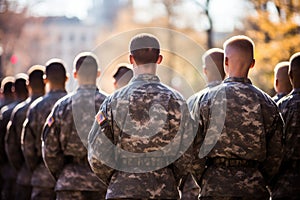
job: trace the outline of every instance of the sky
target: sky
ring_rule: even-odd
[[[31,9],[33,14],[38,15],[66,15],[67,17],[71,17],[75,16],[81,19],[85,19],[87,17],[89,8],[92,6],[92,0],[19,0],[20,2],[28,4]],[[245,13],[245,5],[244,1],[238,0],[211,0],[210,11],[213,19],[214,25],[215,30],[220,31],[228,31],[232,30],[236,26],[240,26],[236,19],[242,17]],[[188,10],[187,20],[184,22],[189,21],[188,17],[193,18],[196,12],[198,11],[196,6],[192,3],[186,5],[184,11]],[[150,0],[134,0],[134,4],[138,7],[145,6],[149,5]],[[146,13],[141,13],[141,17],[142,15],[146,21],[148,17],[149,19],[148,7],[145,7]],[[159,14],[159,7],[156,14]],[[197,0],[201,2],[203,0]]]

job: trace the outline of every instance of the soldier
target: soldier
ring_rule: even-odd
[[[186,103],[182,96],[176,91],[161,83],[156,73],[157,66],[162,60],[162,55],[160,55],[160,47],[158,39],[152,35],[143,33],[133,37],[130,43],[130,54],[129,59],[131,64],[133,64],[134,77],[128,85],[114,92],[111,96],[107,97],[101,106],[89,136],[89,161],[93,170],[102,181],[109,186],[106,195],[106,199],[179,199],[179,194],[177,188],[182,177],[189,173],[190,162],[191,156],[184,152],[193,140],[192,132],[192,128],[190,124],[190,117]]]
[[[278,103],[279,108],[282,114],[285,124],[285,151],[284,157],[278,177],[278,181],[276,183],[273,191],[273,195],[272,199],[290,199],[292,200],[299,199],[300,195],[300,144],[299,140],[300,136],[299,134],[300,126],[300,78],[300,51],[291,56],[290,61],[288,73],[292,84],[293,88],[292,92],[285,97],[282,98]]]
[[[14,85],[13,89],[14,88],[16,96],[16,100],[13,102],[5,106],[1,109],[0,124],[1,156],[2,163],[1,164],[1,173],[3,180],[2,192],[1,193],[2,199],[13,199],[15,198],[16,186],[16,181],[17,173],[15,169],[10,166],[6,153],[5,154],[4,140],[7,129],[7,125],[10,119],[11,114],[15,106],[19,103],[25,100],[28,96],[28,91],[26,83],[28,76],[25,74],[16,74]]]
[[[191,111],[192,117],[198,124],[198,130],[195,142],[195,155],[197,159],[194,162],[193,174],[201,188],[200,199],[269,199],[269,193],[266,187],[277,172],[282,159],[282,138],[283,122],[278,109],[276,105],[268,95],[252,85],[251,81],[247,77],[250,68],[254,67],[255,62],[254,57],[254,44],[251,39],[245,36],[235,36],[224,42],[224,63],[225,71],[228,76],[220,86],[215,87],[208,93],[195,101]]]
[[[14,93],[13,91],[14,77],[10,76],[6,76],[1,82],[1,90],[0,94],[1,96],[0,105],[0,109],[6,105],[7,105],[13,102],[14,100]],[[4,143],[4,138],[5,136],[2,137],[0,137],[2,139],[0,142],[0,168],[1,170],[1,166],[5,159],[5,156],[1,156],[5,154]],[[0,172],[0,192],[2,189],[2,183],[3,181]],[[0,198],[1,200],[1,196]]]
[[[118,67],[117,71],[115,72],[113,76],[114,80],[114,85],[115,89],[119,89],[119,88],[123,87],[128,84],[128,82],[132,79],[133,75],[133,72],[131,68],[127,67],[129,65],[125,63],[126,64],[121,63],[123,64],[119,64]]]
[[[45,70],[45,76],[44,80],[48,91],[46,89],[46,94],[36,100],[31,104],[27,113],[26,119],[23,125],[21,141],[21,145],[26,164],[28,168],[32,173],[31,183],[32,187],[31,199],[35,200],[36,199],[55,199],[55,193],[54,191],[55,181],[45,166],[42,158],[41,147],[41,135],[43,127],[47,117],[56,101],[67,94],[65,88],[65,83],[67,79],[66,72],[63,62],[59,59],[51,59],[46,63]]]
[[[283,97],[289,93],[292,89],[292,87],[288,74],[289,62],[287,61],[285,62],[281,62],[276,65],[274,71],[274,88],[276,92],[276,95],[273,97],[271,98],[276,102],[277,102]]]
[[[31,173],[25,165],[25,163],[21,148],[21,133],[24,121],[26,117],[26,113],[29,106],[33,101],[44,94],[44,81],[43,83],[44,66],[39,66],[37,65],[30,68],[28,72],[29,78],[28,88],[30,96],[24,101],[20,103],[13,109],[10,120],[7,126],[7,131],[5,141],[5,147],[7,156],[9,161],[11,165],[18,173],[16,182],[17,186],[16,199],[30,199],[31,193],[31,183],[30,185],[31,177]]]
[[[87,52],[83,52],[76,57],[74,61],[74,78],[78,80],[79,88],[74,92],[66,96],[57,102],[48,117],[48,121],[44,128],[42,140],[43,144],[43,157],[46,165],[57,181],[55,187],[57,199],[61,200],[78,199],[86,199],[88,200],[105,199],[106,187],[92,171],[88,163],[87,156],[87,139],[89,131],[92,127],[96,110],[98,111],[101,104],[104,100],[106,96],[97,89],[96,84],[96,80],[100,73],[98,69],[98,62],[94,54]]]
[[[201,101],[206,98],[202,98],[206,96],[207,96],[210,91],[215,87],[221,83],[225,77],[224,66],[223,67],[224,59],[224,52],[222,49],[216,48],[212,48],[205,52],[202,57],[202,62],[204,63],[203,68],[203,72],[205,75],[207,79],[207,84],[206,88],[193,95],[193,96],[188,99],[188,105],[190,110],[193,110],[193,106],[200,104],[201,104]],[[199,191],[199,187],[191,176],[188,176],[186,182],[184,186],[182,199],[186,199],[189,200],[194,199],[198,199]]]

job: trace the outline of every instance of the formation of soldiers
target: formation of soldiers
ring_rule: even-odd
[[[215,48],[206,51],[202,57],[204,73],[207,79],[207,87],[185,100],[179,92],[162,83],[156,73],[158,65],[163,61],[159,41],[154,35],[143,33],[133,37],[129,44],[129,61],[132,69],[125,64],[120,65],[113,77],[116,91],[109,96],[96,87],[96,80],[100,75],[97,57],[91,52],[81,53],[74,58],[74,77],[78,83],[78,87],[74,92],[67,94],[65,87],[67,77],[63,60],[51,59],[44,66],[36,65],[31,67],[26,74],[19,74],[15,77],[5,77],[1,84],[2,92],[0,126],[1,200],[19,199],[45,200],[58,199],[188,199],[271,199],[300,199],[300,52],[292,55],[289,61],[279,62],[274,71],[274,87],[277,94],[272,98],[254,85],[248,77],[249,70],[255,66],[253,41],[247,36],[234,36],[225,41],[223,49]]]

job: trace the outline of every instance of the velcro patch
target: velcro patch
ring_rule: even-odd
[[[53,117],[50,117],[47,122],[47,124],[50,128],[51,126],[54,122],[55,121]]]
[[[96,118],[97,123],[100,125],[102,125],[107,119],[104,114],[103,111],[99,111],[95,118]]]

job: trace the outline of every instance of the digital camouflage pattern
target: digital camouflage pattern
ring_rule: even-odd
[[[185,178],[184,184],[182,190],[182,195],[181,199],[186,200],[193,200],[193,199],[197,200],[200,192],[200,187],[199,187],[194,179],[191,174]],[[189,107],[190,108],[192,107],[195,102],[196,99],[201,99],[202,96],[207,93],[214,87],[220,84],[222,82],[220,81],[213,81],[209,83],[208,83],[206,87],[202,90],[192,96],[188,99]],[[195,127],[195,129],[197,128],[199,127]]]
[[[87,156],[87,138],[94,121],[94,117],[100,106],[106,97],[102,92],[101,94],[95,85],[85,85],[79,87],[76,92],[70,94],[58,101],[55,105],[47,120],[48,122],[45,126],[43,132],[43,157],[48,168],[57,181],[55,188],[58,195],[60,191],[69,191],[73,193],[77,191],[97,191],[99,200],[104,198],[106,191],[106,187],[92,171],[88,163]],[[102,196],[99,195],[101,191]]]
[[[51,109],[57,100],[61,98],[67,94],[65,90],[52,90],[43,96],[34,101],[30,106],[27,115],[26,120],[24,121],[21,139],[21,145],[26,164],[29,169],[32,173],[31,183],[33,187],[46,188],[54,188],[55,184],[55,181],[45,166],[42,158],[41,147],[41,133],[47,117],[51,111]],[[34,194],[34,191],[41,191],[33,189],[32,197],[35,197],[41,194]]]
[[[194,137],[192,130],[190,117],[187,106],[185,101],[179,93],[161,83],[158,77],[150,74],[142,74],[132,79],[128,85],[109,96],[102,105],[89,135],[89,161],[93,170],[102,181],[108,185],[106,197],[108,199],[128,198],[137,199],[179,199],[177,187],[179,185],[181,178],[190,172],[190,162],[192,158],[188,152],[183,153],[189,145],[187,141],[192,141]],[[105,137],[109,142],[105,144]]]
[[[273,199],[283,198],[288,199],[298,199],[300,195],[300,89],[294,89],[291,93],[278,102],[278,105],[283,117],[286,126],[284,131],[285,137],[285,146],[284,157],[280,171],[278,175],[278,180],[274,188],[273,193]]]
[[[278,171],[282,159],[283,131],[283,122],[277,107],[269,96],[254,86],[249,79],[241,78],[227,78],[221,85],[216,87],[202,95],[197,95],[190,99],[188,103],[191,111],[192,117],[198,123],[198,130],[194,148],[196,160],[194,162],[193,174],[201,188],[201,197],[207,198],[212,197],[215,199],[245,197],[255,199],[268,199],[269,195],[266,187]],[[222,116],[225,117],[223,121]]]
[[[16,182],[19,186],[19,190],[18,198],[22,199],[21,194],[25,199],[29,199],[26,196],[30,198],[31,190],[31,176],[32,174],[25,164],[24,156],[23,156],[21,148],[21,135],[24,119],[25,121],[27,111],[31,103],[39,97],[37,94],[28,98],[24,101],[18,104],[14,109],[11,115],[10,121],[7,126],[7,131],[5,140],[6,152],[9,161],[11,166],[15,168],[18,174]]]

